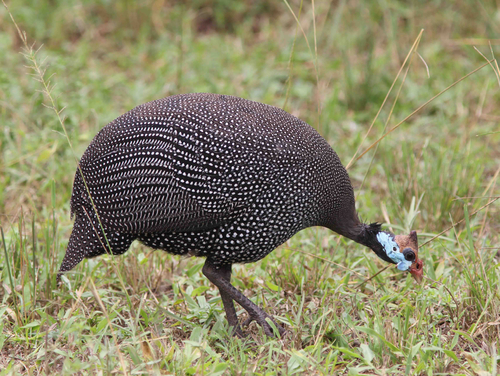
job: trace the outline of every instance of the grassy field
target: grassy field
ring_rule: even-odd
[[[320,375],[340,374],[401,375],[494,375],[500,372],[500,201],[493,202],[500,192],[500,84],[496,62],[484,65],[500,53],[500,4],[494,0],[447,2],[340,0],[335,2],[195,0],[190,2],[158,0],[110,2],[15,0],[7,5],[33,50],[26,50],[6,9],[0,6],[0,241],[0,375],[37,374]],[[393,266],[370,278],[387,266],[367,249],[319,227],[304,230],[257,264],[234,266],[233,284],[278,320],[289,332],[283,339],[267,338],[256,324],[249,325],[247,341],[230,337],[218,291],[200,272],[204,260],[177,257],[136,244],[123,256],[85,260],[56,287],[55,275],[64,254],[72,226],[68,207],[77,160],[100,128],[136,105],[158,98],[186,92],[210,92],[234,95],[281,107],[318,128],[348,166],[362,219],[381,222],[396,232],[418,231],[426,277],[420,286]],[[426,105],[358,159],[369,146],[424,104]],[[43,92],[50,80],[50,96]],[[446,89],[483,65],[478,71]]]

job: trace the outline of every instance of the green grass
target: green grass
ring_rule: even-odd
[[[360,145],[420,31],[425,29],[406,76],[402,73],[361,148],[361,152],[426,101],[486,62],[473,46],[490,59],[499,54],[499,10],[494,1],[430,2],[378,1],[317,1],[313,3],[288,2],[302,27],[301,31],[284,1],[235,2],[222,0],[183,2],[146,1],[103,2],[18,0],[9,5],[12,15],[38,51],[36,58],[47,67],[45,79],[57,85],[50,91],[65,119],[67,139],[41,83],[31,76],[33,63],[21,55],[23,44],[6,10],[0,7],[0,224],[3,233],[0,248],[0,374],[69,374],[290,375],[294,374],[493,375],[500,369],[500,233],[498,201],[474,213],[499,194],[498,181],[500,154],[500,85],[493,69],[488,65],[444,93],[394,131],[349,168],[361,217],[367,221],[384,221],[397,232],[418,231],[421,244],[459,221],[463,221],[420,249],[427,277],[420,286],[392,267],[371,278],[386,265],[371,252],[324,229],[314,228],[302,231],[259,263],[234,267],[233,284],[278,320],[289,332],[283,340],[267,338],[256,324],[250,324],[248,341],[230,338],[218,291],[201,273],[202,260],[175,257],[134,243],[127,255],[113,258],[107,256],[84,261],[57,286],[54,280],[71,232],[69,201],[76,162],[98,130],[122,113],[147,101],[183,92],[211,92],[235,95],[284,108],[319,129],[347,165]]]

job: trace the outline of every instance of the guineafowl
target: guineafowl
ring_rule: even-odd
[[[286,112],[275,107],[231,96],[210,94],[186,94],[168,97],[138,106],[105,126],[94,138],[80,160],[75,176],[71,201],[71,214],[75,219],[67,250],[57,277],[70,270],[83,259],[109,253],[116,255],[125,253],[135,239],[147,246],[174,254],[206,257],[202,272],[219,289],[229,325],[237,336],[243,336],[233,302],[239,303],[249,314],[247,322],[255,319],[267,335],[273,336],[272,328],[267,319],[272,320],[281,335],[285,330],[230,283],[232,264],[257,262],[299,231],[312,226],[322,226],[372,249],[383,260],[397,265],[398,270],[408,271],[419,281],[422,277],[422,262],[419,258],[416,232],[395,236],[376,223],[366,224],[360,221],[355,209],[355,199],[349,177],[334,150],[311,126]]]

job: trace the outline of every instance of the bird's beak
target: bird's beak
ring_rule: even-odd
[[[409,271],[414,278],[418,283],[421,283],[423,279],[423,262],[421,259],[417,259],[411,266]]]
[[[418,283],[421,283],[423,279],[423,262],[418,256],[418,242],[417,235],[416,231],[411,231],[409,235],[398,235],[394,238],[401,250],[407,248],[411,248],[415,254],[416,257],[409,270],[409,271]]]

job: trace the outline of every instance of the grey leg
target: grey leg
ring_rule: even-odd
[[[243,333],[241,331],[234,307],[233,300],[239,304],[248,312],[250,321],[255,320],[261,325],[267,336],[274,336],[272,328],[266,320],[266,318],[270,319],[276,326],[281,336],[285,333],[284,329],[274,321],[274,319],[251,301],[233,286],[230,283],[231,269],[231,265],[225,266],[215,266],[207,259],[202,270],[204,275],[214,284],[219,288],[229,324],[235,328],[235,334],[241,337]]]
[[[242,331],[240,326],[234,305],[233,299],[224,291],[219,289],[221,297],[226,314],[227,319],[229,326],[233,328],[233,334],[240,338],[244,338],[245,336]],[[231,265],[224,265],[219,268],[218,271],[221,278],[230,283],[231,275]],[[206,276],[204,267],[203,271]],[[206,277],[210,280],[210,278]]]

